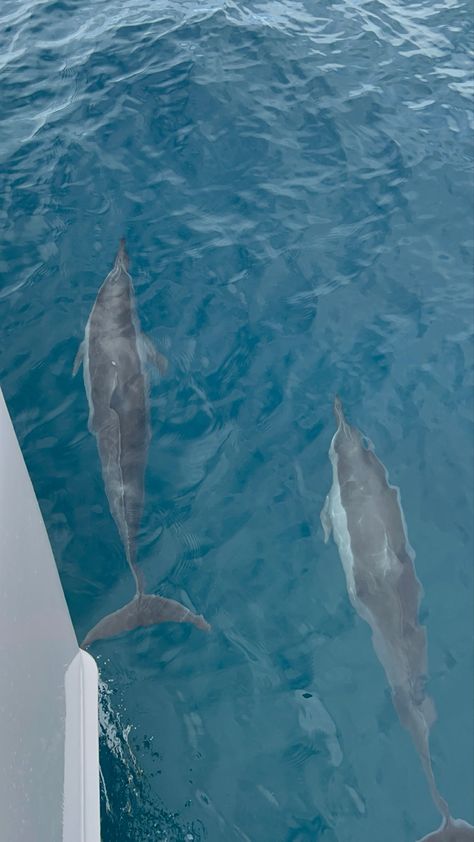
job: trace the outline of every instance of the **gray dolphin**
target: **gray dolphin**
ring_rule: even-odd
[[[147,626],[167,621],[188,622],[208,631],[210,627],[201,615],[196,615],[178,602],[155,595],[145,595],[143,577],[136,561],[136,542],[143,509],[145,467],[150,436],[146,363],[153,362],[163,374],[168,363],[141,331],[136,311],[132,281],[128,271],[128,258],[122,238],[112,269],[100,288],[85,329],[85,336],[76,356],[73,371],[74,376],[83,362],[84,380],[89,406],[89,430],[96,436],[105,488],[111,512],[119,532],[136,586],[135,596],[127,605],[102,619],[85,637],[82,646],[87,646],[96,640],[109,637],[142,626]]]
[[[398,489],[389,483],[386,469],[377,457],[371,445],[366,446],[360,432],[346,422],[340,400],[336,396],[334,408],[338,428],[332,440],[329,453],[333,471],[333,482],[321,514],[326,543],[332,531],[344,569],[349,597],[356,611],[371,626],[375,651],[384,669],[391,688],[394,705],[402,725],[409,731],[421,761],[433,800],[443,819],[440,829],[424,838],[425,842],[460,842],[474,839],[474,828],[461,820],[452,819],[447,803],[438,792],[433,773],[429,745],[429,732],[435,718],[434,702],[425,694],[425,680],[427,669],[426,629],[417,622],[421,586],[416,576],[414,564],[415,554],[409,543]]]

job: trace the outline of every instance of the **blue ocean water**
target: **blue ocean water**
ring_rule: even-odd
[[[473,435],[472,142],[472,10],[467,2],[379,0],[264,0],[260,2],[176,0],[2,0],[0,11],[1,344],[0,379],[41,506],[79,639],[101,617],[130,599],[134,587],[105,497],[95,441],[87,430],[87,402],[81,378],[71,379],[73,360],[98,287],[110,268],[120,235],[126,234],[142,327],[170,360],[169,375],[151,383],[152,434],[139,558],[150,590],[179,599],[210,619],[213,633],[171,625],[136,632],[93,647],[101,672],[103,841],[157,839],[264,842],[412,842],[439,825],[415,751],[398,721],[366,626],[351,609],[336,547],[323,544],[319,513],[331,481],[328,449],[334,429],[332,398],[339,391],[350,419],[370,437],[400,491],[419,578],[425,587],[421,615],[429,634],[430,691],[439,715],[431,735],[434,772],[454,815],[473,821]]]

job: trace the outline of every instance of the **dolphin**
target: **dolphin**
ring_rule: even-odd
[[[137,564],[136,542],[143,509],[145,470],[150,434],[146,363],[151,362],[164,374],[168,363],[141,331],[136,310],[132,280],[128,271],[128,255],[121,239],[113,267],[99,290],[85,329],[85,335],[77,353],[73,369],[74,377],[82,362],[85,386],[89,407],[89,429],[96,437],[108,502],[125,550],[126,558],[135,581],[135,596],[128,604],[104,618],[88,632],[81,645],[85,647],[97,640],[113,636],[140,626],[148,626],[168,621],[187,622],[207,631],[210,627],[202,615],[197,615],[178,602],[156,595],[145,595],[143,575]]]
[[[393,702],[401,723],[409,732],[421,761],[433,802],[443,818],[440,828],[424,838],[424,842],[458,842],[474,840],[474,827],[461,820],[452,819],[448,805],[437,789],[432,768],[429,744],[430,728],[436,718],[434,704],[425,691],[427,667],[427,644],[425,627],[419,625],[418,616],[421,587],[414,568],[415,553],[410,546],[398,488],[389,484],[387,471],[376,455],[370,442],[365,444],[361,433],[346,421],[340,399],[336,397],[334,404],[337,428],[332,440],[329,453],[333,474],[333,482],[321,513],[325,542],[329,539],[332,530],[344,570],[349,597],[355,610],[371,626],[374,649],[383,667],[391,689]]]

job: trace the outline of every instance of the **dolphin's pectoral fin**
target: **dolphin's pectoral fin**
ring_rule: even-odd
[[[75,377],[83,361],[84,353],[84,339],[80,345],[76,354],[73,366],[72,376]]]
[[[143,346],[145,358],[151,363],[157,367],[161,375],[165,376],[168,366],[168,359],[158,351],[150,339],[142,333],[140,338]]]
[[[321,521],[323,527],[324,535],[324,540],[326,544],[330,537],[332,530],[332,522],[330,512],[330,494],[328,494],[325,501],[323,508],[320,515]]]
[[[83,648],[88,646],[96,640],[112,637],[134,629],[138,627],[150,626],[165,622],[190,623],[203,630],[209,631],[211,627],[202,615],[197,615],[178,602],[156,595],[140,595],[134,597],[129,603],[122,608],[108,615],[92,628],[81,643]]]

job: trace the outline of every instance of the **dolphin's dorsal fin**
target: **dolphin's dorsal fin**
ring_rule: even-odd
[[[142,345],[143,353],[146,360],[156,366],[163,377],[165,375],[168,367],[168,359],[158,351],[150,339],[143,333],[140,336],[140,341]]]
[[[76,354],[73,366],[72,376],[75,377],[83,361],[84,353],[84,347],[85,343],[83,339],[80,345]]]

